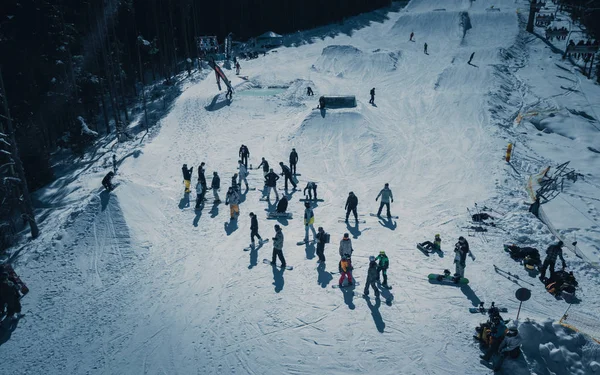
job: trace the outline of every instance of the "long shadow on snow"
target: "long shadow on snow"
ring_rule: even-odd
[[[383,297],[386,301],[386,305],[391,306],[393,299],[394,301],[394,296],[387,288],[383,287],[379,287],[378,289],[380,290],[381,297]]]
[[[314,244],[315,243],[308,242],[305,247],[306,258],[310,260],[313,259],[314,259],[316,250]]]
[[[238,229],[237,220],[238,219],[232,219],[229,221],[224,223],[224,229],[225,231],[227,236],[231,235],[232,233]]]
[[[396,229],[397,225],[397,223],[392,219],[386,219],[380,218],[379,220],[379,224],[393,231]]]
[[[109,202],[110,194],[107,190],[103,190],[99,195],[100,195],[101,205],[101,211],[105,211],[105,210],[107,207]]]
[[[11,321],[9,325],[4,325],[4,321],[3,323],[0,327],[0,346],[7,342],[11,337],[13,331],[14,332],[15,331],[18,325],[20,318],[16,318]]]
[[[318,283],[322,288],[326,288],[331,281],[332,281],[333,277],[331,273],[325,270],[326,266],[324,262],[320,262],[317,268],[318,274],[317,284]]]
[[[463,294],[469,299],[474,307],[475,307],[479,306],[480,302],[481,302],[479,298],[478,298],[473,290],[467,285],[463,285],[460,289]]]
[[[258,255],[258,250],[263,247],[264,244],[259,242],[259,245],[255,247],[251,247],[250,254],[250,263],[248,267],[248,269],[252,269],[253,267],[257,265]]]
[[[194,227],[198,227],[198,223],[202,215],[202,210],[204,207],[203,203],[199,208],[195,209],[195,211],[196,215],[193,221],[193,225]]]
[[[216,94],[213,98],[210,104],[204,108],[208,111],[216,111],[222,109],[223,107],[230,106],[231,102],[232,101],[226,100],[228,99],[217,102],[219,98],[220,94]]]
[[[365,300],[371,312],[372,317],[376,327],[379,332],[382,333],[384,332],[385,324],[379,311],[379,309],[381,305],[381,300],[376,298],[376,302],[373,306],[371,299],[367,297],[364,297]]]
[[[219,203],[213,203],[213,205],[210,212],[211,216],[211,218],[215,218],[218,215],[219,211],[218,207]]]
[[[274,281],[273,284],[275,287],[275,292],[278,293],[282,291],[284,286],[284,281],[283,274],[285,270],[285,268],[280,268],[274,265],[272,265],[273,277]]]
[[[357,239],[362,233],[359,228],[359,224],[357,222],[354,227],[350,225],[348,221],[346,224],[346,225],[349,232],[353,237],[355,239]]]
[[[184,195],[182,199],[180,201],[178,206],[180,210],[186,208],[190,206],[190,202],[189,193],[184,193]]]
[[[355,286],[351,286],[351,287],[347,286],[347,287],[340,288],[344,296],[344,302],[348,305],[349,309],[354,310],[355,306],[353,302]]]

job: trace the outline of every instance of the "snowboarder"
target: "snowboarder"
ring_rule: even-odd
[[[221,202],[218,194],[218,190],[220,189],[220,176],[219,178],[217,171],[213,172],[213,178],[211,183],[211,187],[213,191],[214,201],[214,203],[219,203]]]
[[[498,349],[499,357],[494,367],[494,371],[499,371],[506,357],[517,358],[520,354],[521,351],[520,348],[522,340],[517,328],[515,324],[509,328],[504,339],[500,345]]]
[[[272,238],[273,244],[273,251],[271,265],[276,265],[276,257],[280,257],[279,258],[281,262],[281,267],[284,268],[286,267],[286,263],[285,259],[283,255],[283,250],[284,236],[280,226],[276,224],[274,228],[276,232],[275,237]]]
[[[338,269],[341,275],[338,283],[341,288],[343,286],[343,282],[346,277],[348,278],[348,284],[349,286],[353,285],[352,275],[351,270],[352,272],[352,267],[351,260],[349,256],[343,256],[338,265]]]
[[[229,187],[228,191],[226,195],[226,204],[230,205],[230,217],[232,220],[237,218],[238,215],[239,217],[239,206],[240,198],[239,194],[233,187]]]
[[[293,175],[297,174],[296,167],[298,160],[298,155],[294,147],[291,152],[289,157],[290,169]]]
[[[409,41],[413,41],[414,33],[415,32],[411,32],[409,39]]]
[[[380,292],[376,286],[376,282],[378,281],[378,269],[375,256],[369,256],[369,266],[366,279],[365,286],[363,293],[365,296],[369,296],[369,288],[370,286],[373,290],[376,298],[379,298]]]
[[[196,187],[196,200],[195,209],[198,209],[203,202],[204,198],[204,194],[205,190],[200,180],[198,180]]]
[[[236,60],[235,65],[236,71],[236,75],[239,75],[241,67],[238,60],[237,62]]]
[[[428,47],[427,43],[425,41],[424,46],[424,54],[426,54],[427,56],[428,53],[427,49]]]
[[[307,88],[307,96],[314,96],[314,93],[311,87],[309,85]]]
[[[115,188],[114,187],[112,184],[112,178],[113,178],[115,174],[113,171],[109,171],[102,180],[102,184],[105,189],[110,192],[111,191]]]
[[[353,213],[356,222],[358,222],[357,211],[358,198],[355,195],[351,190],[348,197],[345,205],[346,213],[345,221],[348,222],[348,219],[351,212]]]
[[[377,269],[377,281],[379,282],[380,278],[380,274],[383,274],[383,282],[384,283],[380,284],[386,288],[389,288],[387,281],[387,271],[389,267],[389,259],[386,254],[385,251],[381,250],[379,255],[375,258],[379,263]]]
[[[294,182],[292,173],[291,172],[290,168],[286,166],[283,162],[279,163],[282,169],[282,171],[281,175],[284,176],[285,186],[285,190],[288,190],[288,180],[292,185],[294,189],[294,191],[297,187],[297,184]]]
[[[468,64],[471,65],[472,65],[471,62],[474,57],[475,52],[473,52],[470,56],[469,61],[468,59]]]
[[[428,241],[423,242],[418,245],[422,246],[425,249],[431,251],[441,251],[441,241],[440,234],[435,234],[434,242]]]
[[[454,276],[456,281],[464,277],[464,273],[466,265],[466,258],[468,254],[474,262],[475,258],[469,248],[469,244],[463,236],[460,236],[457,243],[455,245],[455,256],[454,261],[455,265],[455,272]]]
[[[562,247],[564,246],[564,242],[560,241],[558,243],[549,246],[546,251],[546,258],[545,258],[540,271],[541,274],[539,278],[542,282],[546,281],[545,273],[548,268],[550,269],[550,279],[554,279],[555,269],[555,264],[559,256],[563,264],[562,265],[563,269],[566,268],[566,263],[563,257]]]
[[[260,243],[264,242],[258,232],[258,221],[256,215],[252,212],[250,212],[251,223],[250,227],[251,233],[250,235],[251,239],[251,246],[254,246],[255,242],[253,237],[257,237]]]
[[[370,98],[369,103],[373,105],[376,103],[374,103],[375,93],[375,88],[372,88],[370,91]]]
[[[317,108],[322,110],[325,109],[325,100],[324,96],[321,96],[319,99],[319,104]]]
[[[353,252],[352,243],[348,233],[344,233],[343,238],[340,242],[339,251],[340,258],[341,257],[348,256],[348,258],[350,258]]]
[[[8,273],[4,272],[0,272],[0,316],[4,311],[4,307],[6,304],[6,316],[5,321],[10,321],[10,320],[16,312],[17,314],[21,312],[21,306],[19,298],[19,288],[16,284],[9,280]]]
[[[303,191],[304,196],[307,197],[307,190],[308,192],[308,198],[306,199],[312,200],[313,198],[313,193],[314,195],[314,199],[317,200],[317,184],[313,182],[308,182],[306,186]]]
[[[242,181],[246,184],[245,185],[247,191],[249,188],[248,184],[247,179],[248,172],[246,167],[241,160],[238,161],[239,167],[239,175],[238,173],[239,179],[239,183],[238,183],[241,189]]]
[[[226,99],[231,100],[232,98],[232,96],[233,92],[231,87],[229,86],[227,86],[227,91],[226,96],[225,94]]]
[[[325,262],[324,250],[325,246],[325,245],[328,241],[328,236],[324,231],[323,227],[318,227],[318,232],[316,238],[317,244],[316,253],[318,257],[318,262],[322,263]]]
[[[240,186],[238,183],[238,174],[236,173],[235,172],[231,179],[231,187],[236,190],[239,190]]]
[[[265,178],[269,172],[269,164],[265,158],[263,157],[262,156],[261,162],[258,166],[257,169],[261,168],[261,166],[263,170],[263,174]]]
[[[248,165],[248,159],[250,155],[249,151],[247,147],[247,146],[242,144],[239,150],[239,156],[242,161],[246,167],[247,169]]]
[[[113,172],[116,174],[117,170],[117,164],[116,155],[113,154],[112,157]]]
[[[316,238],[317,234],[314,228],[314,219],[315,221],[314,213],[309,202],[305,202],[304,206],[305,206],[304,218],[305,234],[304,242],[308,242],[309,240],[309,228],[312,232],[313,236],[313,241],[316,241]]]
[[[391,190],[389,188],[389,183],[385,183],[384,187],[376,197],[376,202],[381,196],[381,201],[377,215],[379,217],[384,206],[386,206],[388,219],[391,218],[390,207],[390,200],[393,204],[393,194]]]
[[[183,164],[182,169],[183,176],[185,189],[185,193],[190,193],[191,179],[193,171],[193,167],[189,168],[188,170],[187,165],[188,164]]]
[[[279,176],[275,173],[274,173],[273,169],[270,169],[268,174],[265,177],[265,185],[267,188],[266,196],[269,201],[270,199],[270,193],[272,189],[275,192],[276,200],[279,200],[277,191],[276,187],[276,183],[279,178]]]
[[[200,165],[198,168],[198,181],[200,181],[201,182],[203,187],[206,189],[206,184],[205,171],[205,167],[204,169],[205,163],[203,162],[202,161]]]
[[[276,208],[276,212],[279,213],[286,213],[286,212],[288,205],[288,200],[286,196],[284,194],[281,199],[278,203]]]

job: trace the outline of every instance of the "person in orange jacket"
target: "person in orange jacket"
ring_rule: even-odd
[[[348,286],[354,285],[353,284],[352,276],[351,272],[353,268],[351,262],[350,257],[345,255],[344,255],[340,261],[338,266],[341,276],[339,280],[339,286],[342,287],[343,282],[346,277],[348,278]]]

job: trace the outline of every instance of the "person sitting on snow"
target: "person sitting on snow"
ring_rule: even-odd
[[[419,244],[422,247],[426,250],[433,252],[437,251],[441,251],[441,239],[440,234],[435,234],[434,241],[432,242],[430,241],[426,241]]]

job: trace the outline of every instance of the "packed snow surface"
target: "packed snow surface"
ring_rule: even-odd
[[[334,25],[294,36],[314,35],[255,60],[241,62],[246,81],[225,70],[237,91],[230,103],[216,87],[214,74],[198,74],[184,82],[182,93],[145,143],[133,142],[103,147],[85,167],[69,173],[35,195],[43,226],[43,237],[22,247],[15,266],[32,291],[23,300],[25,315],[0,343],[3,374],[480,374],[492,372],[479,361],[480,350],[472,338],[473,328],[486,317],[467,311],[482,300],[509,308],[505,318],[514,319],[519,305],[514,292],[521,286],[532,290],[532,298],[521,307],[525,357],[504,363],[505,374],[591,374],[599,372],[597,344],[555,323],[569,306],[546,292],[542,284],[502,250],[503,243],[518,243],[544,250],[555,239],[546,226],[527,211],[526,177],[567,160],[586,179],[566,184],[564,193],[543,207],[560,233],[598,261],[598,214],[600,154],[589,149],[598,146],[599,90],[534,36],[523,32],[528,6],[525,1],[494,1],[500,11],[488,12],[483,1],[413,0],[404,9],[392,8],[363,15],[347,22],[364,25],[347,33],[343,25]],[[317,182],[320,201],[315,207],[315,224],[331,234],[331,243],[325,248],[326,264],[317,265],[314,245],[296,246],[304,237],[302,191],[289,192],[293,220],[267,220],[265,211],[274,210],[274,202],[261,202],[262,170],[251,170],[247,181],[254,189],[243,194],[239,220],[230,222],[228,206],[213,204],[211,191],[203,210],[193,211],[195,196],[183,196],[181,165],[194,166],[193,186],[200,162],[204,161],[209,185],[214,171],[220,172],[222,200],[236,168],[240,144],[248,145],[253,168],[265,157],[276,172],[294,146],[299,153],[300,190],[310,181]],[[565,259],[580,281],[579,301],[570,312],[585,311],[599,318],[598,270],[566,250]],[[467,260],[468,287],[429,284],[427,274],[453,267],[453,247],[459,235],[467,237],[477,261]],[[248,253],[250,212],[257,213],[262,238],[274,236],[273,224],[280,223],[285,236],[284,253],[292,272],[262,264],[271,257],[271,242]],[[384,249],[390,258],[389,282],[394,289],[382,291],[382,301],[354,296],[363,291],[369,256]],[[353,240],[353,274],[361,285],[353,289],[331,289],[338,281],[338,243],[346,231]],[[472,225],[466,208],[477,210],[490,206],[499,226],[481,235],[464,228]],[[386,182],[395,194],[392,210],[398,221],[368,216],[379,208],[374,198]],[[319,95],[357,95],[357,108],[315,110]],[[114,151],[119,161],[116,191],[107,194],[98,188]],[[349,190],[359,197],[358,211],[365,224],[341,223]],[[415,248],[417,241],[432,240],[435,233],[441,234],[443,255],[426,256]],[[253,87],[289,87],[275,96],[236,95]],[[493,263],[522,277],[511,281],[494,272]],[[511,166],[503,160],[507,142],[517,142]],[[370,88],[376,88],[375,105],[368,104]],[[550,107],[555,116],[537,117]],[[309,85],[316,96],[304,95]]]

